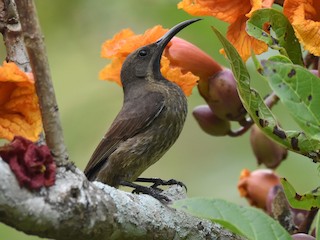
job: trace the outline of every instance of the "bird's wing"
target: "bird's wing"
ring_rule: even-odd
[[[100,168],[107,160],[110,154],[115,151],[119,144],[123,141],[134,136],[145,128],[147,128],[154,121],[164,108],[164,98],[162,94],[155,92],[151,92],[153,93],[148,93],[132,101],[125,102],[121,110],[115,119],[110,128],[95,150],[84,171],[89,180],[94,177],[96,173]]]

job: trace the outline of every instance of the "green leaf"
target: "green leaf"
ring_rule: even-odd
[[[289,111],[295,120],[306,134],[308,134],[317,139],[320,139],[320,79],[306,69],[300,66],[288,63],[268,61],[262,61],[263,70],[262,73],[267,78],[272,89]]]
[[[267,60],[271,61],[276,62],[288,63],[292,63],[290,59],[282,55],[274,55],[276,56],[272,56]]]
[[[176,201],[172,206],[176,208],[198,217],[207,219],[220,224],[226,228],[251,240],[268,240],[272,239],[277,240],[291,240],[291,238],[287,231],[276,221],[260,210],[252,207],[242,207],[224,200],[216,199],[193,198]]]
[[[296,64],[303,65],[301,49],[299,42],[295,36],[294,31],[290,23],[286,17],[280,12],[274,9],[266,8],[264,9],[260,9],[254,12],[253,13],[250,18],[247,22],[247,33],[257,39],[267,43],[269,47],[278,50],[282,54],[290,58],[292,62]],[[270,24],[270,26],[272,31],[265,29],[266,24]],[[275,36],[272,35],[273,31]]]
[[[240,56],[236,50],[232,45],[219,31],[212,27],[212,28],[222,44],[231,65],[233,73],[237,82],[237,86],[240,97],[245,108],[259,128],[268,136],[276,142],[290,150],[306,156],[316,161],[320,161],[320,156],[319,152],[320,146],[320,141],[317,139],[311,138],[301,131],[287,131],[282,129],[279,125],[277,120],[270,110],[266,105],[258,92],[250,87],[250,76],[246,67]]]
[[[313,208],[319,208],[320,206],[320,195],[319,188],[309,193],[304,194],[302,195],[298,194],[291,184],[284,178],[282,178],[281,181],[284,191],[290,205],[294,208],[307,210],[311,210]]]

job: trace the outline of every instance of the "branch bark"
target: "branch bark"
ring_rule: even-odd
[[[161,203],[157,200],[147,195],[139,195],[128,193],[100,183],[90,183],[79,169],[74,172],[62,167],[58,168],[56,185],[47,189],[43,188],[40,192],[32,192],[20,188],[8,165],[0,158],[0,221],[26,233],[48,238],[61,239],[97,239],[101,240],[106,239],[229,239],[241,239],[241,238],[225,230],[220,226],[209,221],[196,218]],[[178,186],[169,190],[180,192],[184,189]]]
[[[68,163],[68,154],[65,146],[62,128],[57,103],[53,86],[43,38],[38,20],[36,9],[33,0],[16,0],[16,3],[20,21],[25,46],[29,57],[35,80],[36,91],[38,96],[45,136],[46,142],[52,153],[58,166],[66,165]]]
[[[6,59],[7,62],[15,62],[23,71],[27,72],[31,72],[31,69],[28,56],[25,48],[22,33],[21,26],[18,17],[16,6],[13,1],[9,0],[0,0],[0,32],[2,33],[7,54]]]

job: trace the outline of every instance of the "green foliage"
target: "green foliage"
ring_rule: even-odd
[[[263,9],[255,12],[247,23],[247,30],[248,34],[268,44],[270,48],[278,50],[281,55],[273,56],[266,60],[259,61],[253,53],[252,56],[253,62],[258,72],[262,74],[267,80],[274,94],[278,97],[302,130],[285,130],[280,127],[279,122],[265,103],[260,95],[255,89],[251,88],[251,79],[245,64],[236,50],[221,33],[214,28],[213,29],[223,46],[232,68],[237,84],[239,94],[245,108],[253,120],[265,134],[278,143],[284,146],[290,150],[313,159],[316,163],[320,161],[320,111],[319,107],[320,95],[318,92],[320,88],[320,79],[308,71],[303,65],[302,57],[299,43],[295,37],[292,27],[286,18],[279,12],[272,9]],[[320,207],[320,193],[319,188],[315,190],[302,195],[298,194],[293,187],[285,178],[281,180],[287,198],[290,204],[293,208],[309,210]],[[319,215],[317,221],[317,232],[318,238],[320,238],[319,227]],[[267,25],[271,26],[271,31],[265,29]]]
[[[278,240],[292,239],[288,233],[280,224],[260,210],[252,207],[242,207],[224,200],[200,198],[191,198],[189,199],[185,199],[175,202],[173,206],[174,207],[198,217],[207,219],[220,224],[226,228],[251,240],[268,240],[271,239]]]
[[[280,12],[274,9],[260,9],[255,11],[247,22],[247,33],[255,38],[264,42],[271,48],[277,50],[282,54],[290,58],[292,62],[296,64],[303,65],[301,49],[299,42],[295,36],[294,31],[290,23],[286,17]]]
[[[287,179],[283,178],[281,181],[286,196],[291,206],[294,208],[307,210],[311,210],[313,208],[319,208],[320,206],[320,190],[318,187],[317,189],[305,194],[301,195],[297,193],[293,186],[289,183]]]
[[[216,35],[217,35],[223,46],[227,56],[230,61],[231,65],[237,84],[239,94],[244,106],[253,120],[265,134],[276,142],[290,150],[309,157],[315,161],[319,161],[320,140],[313,138],[311,138],[301,131],[288,131],[281,128],[278,121],[269,108],[264,102],[259,93],[250,86],[250,81],[251,81],[249,73],[245,65],[237,51],[221,33],[214,28],[213,29]],[[288,72],[284,73],[288,75]]]
[[[300,66],[288,63],[269,61],[262,61],[263,69],[262,73],[267,78],[272,89],[276,94],[305,133],[318,140],[320,139],[320,110],[319,106],[320,100],[320,79],[306,69]]]

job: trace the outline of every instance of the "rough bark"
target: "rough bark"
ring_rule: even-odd
[[[106,239],[241,239],[217,225],[206,220],[196,218],[185,213],[172,208],[147,195],[131,194],[97,182],[93,183],[88,182],[80,170],[71,171],[63,167],[58,168],[56,185],[47,189],[43,188],[38,192],[31,192],[26,189],[20,188],[12,172],[7,164],[0,158],[0,221],[26,233],[54,239],[97,239],[101,240]],[[181,196],[182,188],[177,186],[170,189],[166,196]]]

